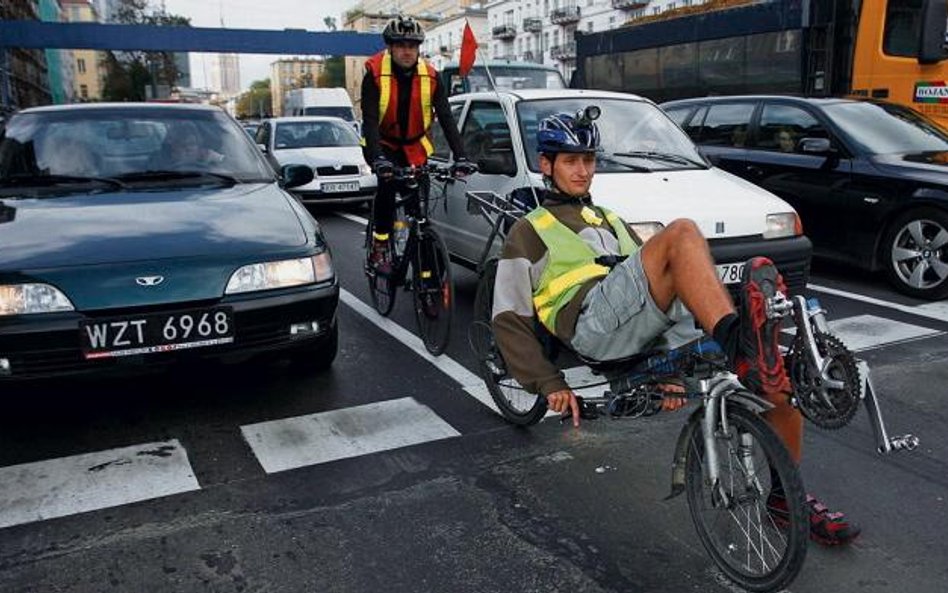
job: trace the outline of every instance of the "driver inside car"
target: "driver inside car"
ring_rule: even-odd
[[[564,375],[546,356],[537,331],[537,324],[581,356],[598,361],[616,360],[652,350],[676,348],[700,337],[702,329],[723,347],[729,366],[744,385],[776,406],[764,415],[798,465],[801,457],[802,415],[789,402],[790,384],[778,346],[779,319],[767,318],[763,304],[778,291],[786,291],[781,275],[769,259],[758,256],[745,264],[739,310],[717,275],[707,242],[694,221],[680,218],[643,243],[623,220],[609,210],[595,205],[589,192],[600,147],[597,107],[591,106],[575,114],[557,113],[540,121],[535,142],[546,189],[540,193],[538,206],[516,222],[508,234],[497,269],[492,318],[495,339],[510,373],[527,391],[545,396],[549,409],[559,413],[570,413],[574,426],[579,426],[580,409],[576,396],[564,380]],[[841,513],[831,512],[815,498],[807,496],[812,539],[831,545],[851,542],[861,530]],[[775,522],[786,516],[786,502],[778,480],[767,501]],[[683,406],[683,400],[668,390],[662,407],[668,411]]]

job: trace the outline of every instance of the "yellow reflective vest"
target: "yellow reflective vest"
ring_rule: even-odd
[[[548,261],[533,294],[533,302],[539,319],[548,330],[555,334],[555,323],[558,312],[568,303],[587,280],[608,275],[610,268],[595,262],[597,255],[583,238],[559,221],[542,205],[525,216],[548,249]],[[599,207],[618,238],[621,255],[628,256],[637,251],[639,247],[620,218],[609,210]]]

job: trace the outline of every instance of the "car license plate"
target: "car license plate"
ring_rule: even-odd
[[[360,185],[357,181],[355,182],[329,183],[322,183],[321,186],[322,191],[331,193],[357,191],[360,189]]]
[[[716,266],[719,277],[723,284],[731,284],[740,283],[745,263],[740,263],[720,264]]]
[[[150,315],[123,317],[85,321],[80,325],[80,343],[84,358],[89,359],[119,357],[213,346],[233,342],[235,334],[232,309],[228,306],[218,308]]]

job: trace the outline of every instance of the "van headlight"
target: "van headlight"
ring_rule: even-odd
[[[802,226],[796,213],[794,212],[787,212],[785,213],[776,213],[767,215],[766,220],[765,230],[763,234],[763,239],[771,239],[796,236],[802,234]]]
[[[359,165],[359,169],[360,175],[364,176],[371,175],[372,173],[371,167],[366,163],[362,163]]]
[[[38,283],[27,283],[23,284],[0,285],[0,316],[7,315],[14,315],[74,311],[74,306],[60,290],[50,285]]]
[[[225,290],[225,294],[233,294],[298,286],[320,282],[332,279],[334,273],[331,258],[328,251],[309,257],[271,262],[263,262],[243,266],[233,273]]]
[[[642,239],[643,243],[649,240],[653,236],[662,230],[664,226],[661,222],[653,221],[641,222],[629,223],[629,225],[638,237]]]

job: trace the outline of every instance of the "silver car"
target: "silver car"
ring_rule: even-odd
[[[341,118],[322,116],[306,116],[302,117],[282,117],[265,120],[256,132],[256,141],[275,170],[279,171],[281,166],[288,163],[305,164],[313,168],[314,178],[311,183],[294,189],[294,193],[305,203],[320,204],[339,204],[371,201],[374,197],[377,185],[376,177],[365,162],[357,135],[352,126]]]

